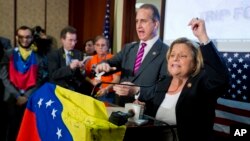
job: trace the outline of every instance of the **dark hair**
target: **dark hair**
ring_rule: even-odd
[[[152,4],[144,4],[138,9],[151,9],[153,13],[152,16],[153,16],[152,19],[154,21],[159,21],[160,23],[160,15],[158,10],[157,7],[156,7]]]
[[[42,33],[46,33],[45,29],[44,29],[40,26],[36,26],[33,28],[34,36],[39,36],[41,32]]]
[[[77,32],[75,28],[71,26],[66,26],[68,27],[63,28],[60,34],[60,38],[65,38],[67,33],[69,33],[76,34]]]
[[[33,28],[34,32],[41,33],[45,33],[45,30],[40,26],[36,26]]]
[[[27,26],[23,25],[24,26],[20,26],[16,31],[16,35],[18,35],[18,31],[21,30],[30,30],[30,31],[33,37],[33,32],[32,28],[31,28]]]
[[[93,39],[89,39],[85,41],[83,45],[84,45],[84,48],[86,46],[87,42],[91,42],[90,41],[94,44],[94,40]]]

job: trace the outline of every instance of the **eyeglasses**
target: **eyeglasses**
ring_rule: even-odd
[[[26,36],[18,35],[18,38],[21,39],[32,39],[32,36],[28,36],[30,35]]]

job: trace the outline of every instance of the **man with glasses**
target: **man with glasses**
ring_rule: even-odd
[[[10,50],[6,51],[5,55],[2,61],[5,65],[2,66],[0,71],[0,76],[3,82],[5,88],[4,91],[4,100],[8,106],[7,113],[6,115],[8,119],[8,126],[7,131],[6,140],[11,141],[15,141],[23,115],[26,105],[28,98],[38,87],[42,85],[43,79],[44,79],[42,73],[47,70],[44,70],[44,63],[41,57],[36,54],[31,48],[33,41],[33,32],[31,28],[27,26],[22,26],[17,29],[16,34],[16,38],[18,46]]]

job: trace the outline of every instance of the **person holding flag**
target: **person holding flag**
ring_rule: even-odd
[[[8,126],[7,130],[6,140],[11,141],[15,141],[27,102],[29,97],[43,82],[44,77],[43,73],[46,72],[44,62],[40,56],[34,52],[31,48],[33,41],[33,32],[31,28],[27,26],[22,26],[17,29],[16,34],[16,39],[18,43],[18,46],[10,50],[6,51],[5,55],[2,61],[5,64],[1,68],[0,78],[2,79],[4,86],[4,101],[6,101],[8,109],[7,110],[7,116],[8,120],[7,125]]]

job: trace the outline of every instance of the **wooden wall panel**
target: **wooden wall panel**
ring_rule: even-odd
[[[23,25],[26,25],[30,27],[35,27],[33,26],[39,25],[42,27],[44,27],[45,23],[45,0],[16,0],[17,4],[16,2],[17,7],[16,12],[16,24],[17,28]]]
[[[124,1],[123,17],[122,34],[122,46],[126,44],[131,42],[139,40],[136,32],[136,20],[135,22],[136,14],[136,10],[135,8],[136,0],[131,0],[129,1]]]
[[[85,1],[79,0],[73,0],[75,1],[70,1],[69,16],[70,18],[68,23],[78,29],[78,42],[76,48],[82,50],[84,41],[88,39],[93,38],[98,35],[101,35],[103,31],[104,23],[104,19],[106,7],[106,0],[83,0]],[[110,18],[111,23],[110,27],[111,37],[112,40],[114,13],[113,14],[114,8],[114,0],[110,0],[110,4],[111,10],[110,9],[111,16],[110,14],[111,20]]]
[[[1,18],[0,23],[0,35],[5,36],[9,38],[14,42],[14,38],[15,30],[22,25],[26,25],[32,27],[39,25],[46,30],[47,34],[52,36],[57,39],[58,46],[61,46],[59,34],[60,34],[61,29],[68,25],[75,27],[78,31],[78,43],[76,48],[81,49],[83,48],[83,42],[89,38],[93,38],[98,35],[102,34],[104,26],[104,18],[106,7],[106,0],[0,0],[0,14]],[[111,13],[110,18],[110,27],[111,39],[113,39],[114,15],[114,0],[110,0]],[[112,46],[112,40],[111,43]]]
[[[0,18],[1,16],[0,23],[0,36],[3,36],[9,38],[12,42],[12,46],[14,42],[14,35],[15,37],[14,33],[15,29],[14,28],[14,0],[0,0]]]
[[[60,40],[60,33],[63,28],[68,25],[69,1],[70,0],[47,0],[47,11],[46,28],[47,34],[53,36],[57,41],[58,47],[62,46],[61,45]]]

